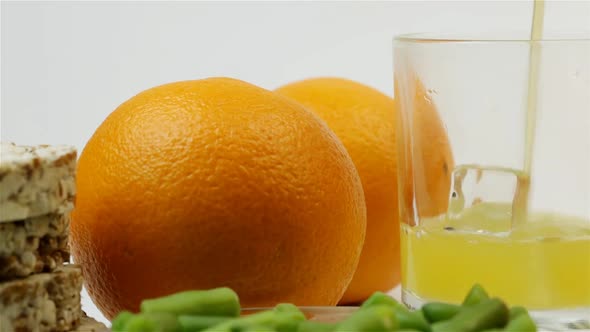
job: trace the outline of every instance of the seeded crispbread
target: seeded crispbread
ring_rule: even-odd
[[[73,206],[73,199],[75,195],[75,173],[77,153],[74,147],[61,145],[57,146],[42,145],[38,146],[18,146],[12,143],[1,142],[0,147],[0,222],[6,222],[25,219],[51,213],[67,213]]]
[[[49,214],[22,220],[0,223],[0,281],[15,278],[22,278],[34,273],[50,272],[69,261],[68,235],[70,218],[69,213],[64,214]]]
[[[69,331],[78,327],[82,316],[80,297],[83,279],[79,266],[71,264],[62,266],[51,273],[35,274],[23,279],[16,279],[0,283],[0,331],[4,332],[49,331]]]
[[[110,330],[103,324],[85,315],[81,318],[80,324],[76,330],[72,331],[73,332],[109,332]]]

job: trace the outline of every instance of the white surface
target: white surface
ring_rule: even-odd
[[[392,88],[391,39],[395,34],[428,31],[481,32],[501,30],[528,30],[533,1],[493,1],[415,2],[267,3],[156,3],[134,2],[119,4],[113,2],[95,3],[54,2],[36,3],[1,3],[1,115],[0,138],[23,144],[71,144],[81,149],[103,119],[123,101],[142,90],[166,82],[215,76],[233,76],[270,89],[293,80],[322,75],[336,75],[358,80],[391,94]],[[590,29],[590,2],[548,2],[546,26],[549,30],[577,31]],[[103,319],[84,293],[84,309],[92,316]]]

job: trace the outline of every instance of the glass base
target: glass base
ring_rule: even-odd
[[[590,332],[590,307],[586,307],[582,308],[577,308],[553,310],[530,310],[529,312],[531,316],[537,324],[540,332],[559,331],[586,331]],[[405,289],[402,289],[402,300],[405,305],[413,309],[418,309],[424,304],[433,300],[420,298],[415,294]]]

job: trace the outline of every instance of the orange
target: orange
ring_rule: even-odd
[[[390,97],[368,86],[349,80],[338,78],[314,78],[289,84],[278,89],[276,91],[301,103],[321,117],[343,142],[353,161],[360,175],[365,195],[367,210],[367,231],[365,243],[359,264],[353,279],[340,303],[346,304],[361,302],[375,291],[388,291],[400,282],[400,260],[398,194],[397,181],[398,156],[396,142],[396,123],[398,116],[394,100]],[[425,121],[419,130],[427,135],[437,135],[444,130],[435,111],[424,110]],[[426,153],[434,152],[426,159],[438,162],[438,158],[446,158],[444,151],[439,151],[434,144]],[[429,180],[437,184],[444,175],[437,169],[437,165],[428,164],[433,172]],[[406,190],[406,196],[411,196],[413,192]]]
[[[74,259],[82,265],[89,294],[108,319],[122,310],[137,310],[140,300],[189,289],[205,289],[227,285],[238,292],[243,306],[270,306],[280,302],[290,302],[300,305],[335,305],[342,296],[356,269],[365,236],[366,210],[361,182],[353,163],[342,144],[321,120],[302,106],[273,92],[236,80],[224,77],[167,84],[144,91],[119,106],[98,128],[81,153],[77,173],[77,198],[71,228],[71,242]]]

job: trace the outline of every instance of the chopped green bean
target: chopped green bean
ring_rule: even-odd
[[[456,330],[454,326],[453,327],[449,321],[441,321],[431,325],[431,328],[432,332],[463,332],[459,330]]]
[[[141,313],[130,317],[121,331],[128,332],[178,332],[182,331],[181,327],[177,321],[176,317],[174,315],[165,313],[153,313],[145,314]]]
[[[300,323],[298,327],[297,332],[329,332],[333,331],[336,327],[336,324],[318,322],[314,321],[305,321]]]
[[[520,306],[517,306],[510,308],[510,320],[511,320],[522,314],[527,314],[528,316],[528,312],[524,307]]]
[[[145,300],[141,303],[141,311],[147,313],[160,312],[178,315],[193,315],[224,316],[237,317],[240,312],[240,306],[237,294],[232,290],[228,288],[216,288],[216,289],[197,291],[189,291],[181,292],[167,296],[153,299]]]
[[[156,324],[151,320],[145,318],[145,317],[138,316],[134,316],[129,319],[125,325],[124,329],[120,331],[129,332],[157,332],[158,328]]]
[[[204,330],[210,327],[215,326],[224,322],[231,318],[219,316],[192,316],[182,315],[178,317],[178,321],[181,327],[183,332],[196,332]]]
[[[475,284],[468,293],[464,300],[462,304],[464,306],[470,306],[478,304],[483,301],[489,299],[489,295],[488,294],[483,287],[479,284]]]
[[[496,298],[488,299],[469,307],[465,307],[451,319],[443,323],[449,323],[450,331],[463,332],[475,332],[487,329],[499,328],[505,326],[508,321],[509,315],[509,311],[504,302]]]
[[[536,326],[534,322],[527,312],[518,315],[514,318],[510,320],[504,329],[504,331],[511,332],[537,332]]]
[[[437,302],[431,302],[424,305],[421,309],[423,312],[425,317],[428,321],[432,323],[448,320],[455,316],[460,310],[461,306],[456,305],[447,303]]]
[[[286,312],[297,313],[301,313],[300,309],[296,306],[290,303],[280,303],[273,308],[273,311],[278,312]]]
[[[339,323],[327,323],[307,320],[302,311],[295,305],[288,303],[281,303],[271,309],[240,317],[240,306],[237,294],[229,288],[220,288],[202,291],[188,291],[143,301],[139,315],[124,310],[116,316],[112,323],[112,332],[393,332],[536,332],[536,326],[525,308],[516,306],[509,309],[503,301],[497,298],[490,298],[481,285],[477,284],[472,287],[461,305],[438,302],[426,303],[420,310],[412,311],[385,293],[376,292],[363,303],[360,308]]]
[[[258,325],[252,325],[241,330],[241,332],[275,332],[278,331],[272,328],[273,327]]]
[[[134,315],[134,314],[128,311],[122,311],[113,319],[111,328],[113,332],[126,332],[125,327],[127,323]]]
[[[418,330],[424,332],[430,332],[431,330],[430,326],[428,322],[424,316],[422,311],[410,311],[406,309],[393,308],[394,311],[399,324],[399,329],[413,329]]]
[[[296,332],[299,323],[305,320],[305,316],[298,308],[296,312],[291,308],[285,311],[279,311],[287,308],[283,306],[280,308],[276,308],[272,310],[260,312],[238,318],[231,319],[218,325],[209,328],[203,331],[210,332],[232,332],[236,330],[241,330],[253,326],[267,326],[273,328],[279,332]]]
[[[387,305],[376,305],[365,309],[357,311],[340,323],[335,330],[337,332],[381,332],[394,331],[399,328],[399,324],[397,320],[395,312],[391,306]]]
[[[400,303],[390,296],[380,291],[374,293],[361,305],[361,309],[372,307],[378,305],[388,305],[396,308],[408,310],[407,307]]]

